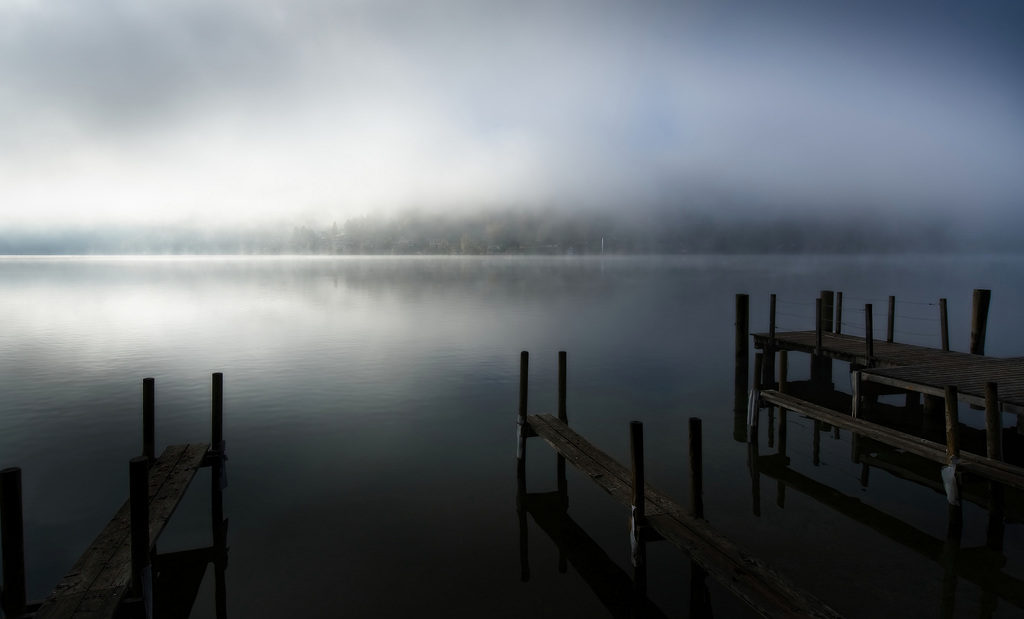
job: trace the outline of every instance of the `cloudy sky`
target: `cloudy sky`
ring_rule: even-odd
[[[365,0],[0,0],[0,226],[46,223],[329,220],[408,207],[449,208],[530,205],[582,208],[827,209],[900,209],[914,213],[981,213],[991,217],[1024,206],[1024,7],[1017,1],[882,1]]]

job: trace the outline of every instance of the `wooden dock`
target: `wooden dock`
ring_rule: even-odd
[[[5,469],[0,484],[3,496],[4,616],[41,619],[105,619],[155,616],[170,616],[167,608],[190,609],[193,602],[180,599],[182,589],[171,582],[177,576],[189,581],[197,580],[196,574],[155,574],[152,565],[174,566],[203,575],[209,562],[215,565],[217,617],[225,617],[224,569],[227,563],[226,530],[222,501],[224,461],[222,375],[218,373],[213,377],[214,391],[212,442],[168,446],[158,458],[153,457],[154,379],[145,379],[143,390],[143,454],[129,461],[129,498],[46,598],[43,602],[27,603],[25,594],[24,537],[22,526],[20,468]],[[211,508],[213,520],[213,545],[209,548],[159,555],[154,552],[158,540],[201,466],[210,467],[212,476]],[[161,591],[168,597],[169,605],[159,606]]]
[[[647,539],[664,539],[687,553],[696,564],[763,617],[841,617],[837,612],[711,528],[703,519],[676,503],[664,493],[643,480],[642,423],[631,423],[632,468],[628,469],[571,429],[565,420],[549,415],[526,415],[526,377],[528,373],[528,354],[523,351],[521,359],[519,439],[517,468],[521,483],[525,483],[525,440],[532,436],[541,437],[554,448],[560,459],[566,459],[620,503],[632,509],[634,565],[638,564],[638,547]],[[560,355],[560,416],[564,418],[565,353]],[[564,485],[563,472],[559,471],[559,483]]]

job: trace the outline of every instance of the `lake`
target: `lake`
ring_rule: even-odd
[[[822,288],[845,293],[844,332],[863,333],[863,303],[875,303],[877,331],[884,338],[886,296],[897,295],[897,340],[939,347],[937,300],[948,298],[951,348],[967,350],[973,288],[993,290],[986,354],[1024,356],[1024,260],[1018,257],[858,256],[498,257],[0,257],[0,465],[23,468],[29,597],[43,598],[127,498],[127,460],[141,452],[141,379],[156,378],[157,450],[174,443],[209,441],[210,373],[224,372],[230,562],[227,571],[227,612],[234,617],[281,616],[608,617],[608,612],[572,564],[562,574],[557,545],[528,519],[529,580],[523,582],[516,500],[515,437],[520,351],[530,351],[530,413],[556,409],[558,350],[568,352],[568,414],[572,427],[623,463],[628,461],[629,420],[642,420],[646,429],[647,480],[687,503],[687,419],[704,419],[705,515],[717,529],[847,616],[1021,616],[1024,610],[986,586],[960,577],[952,588],[941,563],[910,538],[941,544],[946,528],[945,496],[876,469],[864,488],[860,465],[851,462],[849,433],[822,436],[819,466],[812,465],[813,421],[789,414],[790,468],[906,528],[883,532],[790,487],[779,502],[775,480],[763,476],[755,500],[745,444],[734,437],[734,295],[750,294],[752,331],[767,331],[769,294],[778,294],[779,329],[812,329],[815,297]],[[569,515],[623,572],[631,574],[626,510],[569,467]],[[649,597],[667,616],[688,616],[689,559],[665,543],[649,545]],[[202,470],[159,545],[162,551],[207,545],[210,539],[209,478]],[[528,443],[528,491],[555,490],[555,458],[549,446],[535,438]],[[1024,581],[1024,539],[1019,522],[1007,524],[1001,578],[1015,587]],[[986,512],[966,504],[963,548],[984,547]],[[715,617],[750,616],[750,611],[714,582],[709,587]],[[206,577],[192,617],[214,617],[213,577]],[[807,375],[806,357],[791,356],[791,378]],[[761,454],[769,450],[762,426]]]

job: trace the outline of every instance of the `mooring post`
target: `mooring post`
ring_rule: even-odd
[[[943,351],[949,351],[949,333],[948,324],[947,301],[945,298],[939,298],[940,325],[941,347]]]
[[[734,427],[733,436],[735,441],[742,442],[747,441],[746,428],[748,387],[749,383],[749,296],[745,294],[736,294],[735,351],[734,406]]]
[[[150,377],[143,379],[143,455],[152,463],[155,459],[155,379]]]
[[[815,306],[815,348],[814,353],[816,361],[820,356],[821,354],[824,324],[823,303],[822,299],[820,297],[816,299]]]
[[[558,396],[557,415],[559,420],[568,425],[567,412],[567,351],[559,351],[558,356],[559,367],[558,382]],[[564,456],[559,452],[556,459],[557,489],[563,502],[563,507],[568,507],[565,503],[567,496],[566,464]]]
[[[887,329],[887,343],[894,343],[894,331],[895,309],[895,296],[890,295],[888,299]]]
[[[645,483],[644,460],[643,429],[642,421],[630,421],[630,446],[632,498],[631,531],[632,561],[634,566],[644,566],[644,545],[641,536],[641,530],[645,525],[645,498],[644,489]]]
[[[787,393],[788,373],[788,351],[782,349],[779,353],[779,374],[778,381],[779,385],[778,388],[781,393]]]
[[[945,386],[945,413],[947,448],[946,452],[947,467],[943,473],[949,506],[949,517],[947,533],[947,538],[959,540],[962,534],[962,503],[960,499],[960,486],[956,469],[960,454],[958,400],[958,390],[956,386]]]
[[[872,367],[873,347],[873,313],[872,304],[865,304],[865,330],[867,363],[868,367]]]
[[[217,372],[212,374],[211,439],[211,447],[215,456],[211,466],[211,520],[213,529],[215,580],[215,593],[216,615],[219,619],[226,616],[226,579],[225,572],[227,565],[227,521],[224,517],[223,504],[223,491],[226,486],[225,462],[226,458],[226,443],[223,437],[223,373]]]
[[[527,407],[528,385],[529,352],[522,350],[520,360],[520,371],[519,400],[517,424],[517,476],[525,478],[526,439],[527,437]]]
[[[223,451],[225,446],[223,435],[223,375],[220,371],[212,374],[212,411],[211,439],[212,447],[219,451]]]
[[[765,355],[761,383],[769,388],[774,388],[775,382],[776,353],[777,349],[775,341],[776,331],[776,295],[772,293],[770,297],[769,320],[769,342],[764,351]]]
[[[835,323],[834,333],[841,334],[842,330],[842,317],[843,295],[841,291],[836,293]]]
[[[834,299],[835,293],[830,290],[823,290],[819,292],[822,303],[822,328],[824,332],[831,333],[834,331],[834,318],[835,304]]]
[[[986,289],[975,289],[973,295],[970,349],[970,354],[984,355],[988,314],[991,296],[991,291]]]
[[[148,471],[149,461],[145,456],[137,456],[130,461],[129,480],[131,567],[131,596],[138,598],[144,596],[144,573],[150,562],[150,557]]]
[[[3,585],[0,597],[0,607],[5,615],[14,617],[25,613],[27,604],[22,489],[22,471],[17,466],[0,470],[0,546],[2,550]]]
[[[736,391],[741,391],[745,394],[748,389],[749,355],[749,294],[736,294],[736,303],[735,344],[735,381]]]
[[[689,452],[691,509],[698,518],[704,518],[703,488],[702,457],[702,420],[697,417],[689,417]]]

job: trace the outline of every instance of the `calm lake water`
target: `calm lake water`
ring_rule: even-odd
[[[43,598],[127,497],[127,461],[141,451],[141,382],[156,377],[158,451],[172,443],[209,441],[210,373],[224,372],[228,469],[225,512],[230,519],[227,612],[232,617],[293,616],[595,617],[609,613],[572,564],[561,574],[557,546],[530,518],[528,522],[529,581],[522,580],[514,462],[519,352],[530,351],[530,412],[555,412],[558,350],[568,351],[568,408],[571,425],[595,444],[628,463],[628,421],[644,421],[649,481],[685,503],[689,493],[686,450],[688,417],[704,419],[706,515],[712,525],[847,616],[1022,616],[1024,541],[1020,523],[1008,523],[998,587],[949,576],[933,552],[946,536],[945,496],[876,469],[862,487],[861,466],[850,461],[850,435],[822,435],[819,466],[812,465],[813,422],[791,414],[787,424],[791,470],[850,499],[881,522],[907,525],[883,530],[790,487],[780,502],[775,480],[763,475],[754,494],[745,444],[734,439],[734,295],[750,293],[752,331],[767,330],[769,294],[778,293],[780,328],[811,329],[818,290],[844,291],[848,333],[863,333],[863,303],[874,302],[879,336],[884,337],[886,296],[897,295],[897,340],[939,346],[937,299],[948,298],[952,349],[967,350],[972,289],[993,290],[986,353],[997,356],[1024,356],[1024,259],[1013,257],[686,256],[666,258],[358,258],[0,258],[0,467],[21,466],[24,474],[29,596]],[[569,514],[623,572],[631,575],[626,510],[569,467]],[[668,617],[688,616],[690,567],[686,556],[663,543],[649,545],[649,596]],[[204,469],[161,540],[161,551],[201,546],[210,541],[209,480]],[[528,447],[528,490],[555,490],[555,457],[537,438]],[[986,510],[967,504],[963,548],[984,547]],[[712,581],[711,604],[717,617],[750,616],[745,607]],[[212,574],[203,583],[193,617],[214,617]],[[791,377],[807,376],[806,358],[792,356]],[[762,425],[761,454],[771,452]]]

